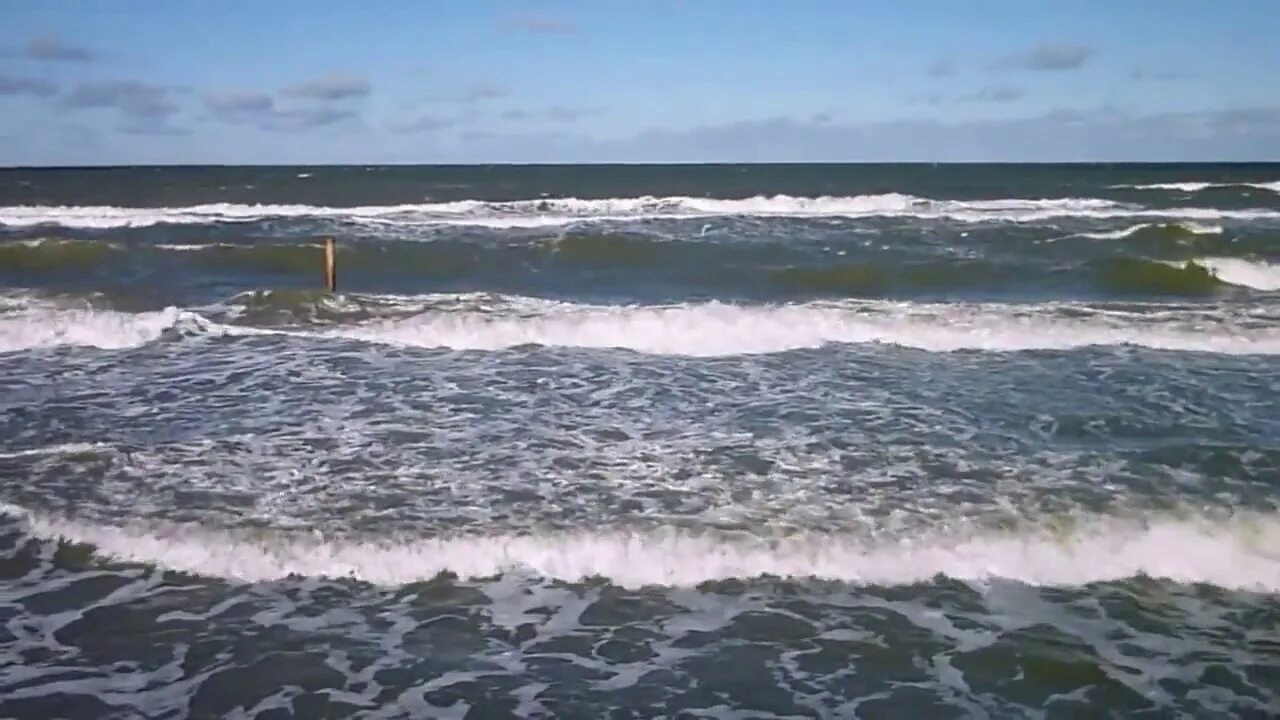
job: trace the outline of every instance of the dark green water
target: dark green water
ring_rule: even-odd
[[[1280,165],[846,166],[122,168],[0,171],[0,717],[104,717],[1274,717],[1280,696]],[[338,240],[339,294],[321,293],[321,237]]]

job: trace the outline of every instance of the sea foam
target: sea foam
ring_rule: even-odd
[[[191,525],[144,523],[110,526],[45,515],[9,504],[0,510],[20,519],[29,533],[40,538],[92,545],[101,558],[250,583],[296,576],[344,578],[391,586],[427,580],[447,572],[465,579],[487,578],[515,571],[569,582],[601,576],[621,586],[691,586],[710,581],[755,577],[812,578],[862,585],[904,585],[927,582],[941,576],[967,581],[1010,580],[1039,586],[1074,586],[1143,576],[1238,589],[1280,593],[1280,557],[1270,550],[1280,544],[1280,518],[1270,513],[1211,520],[1203,517],[1126,520],[1099,517],[1077,521],[1067,530],[1045,526],[1002,531],[955,528],[915,537],[879,539],[833,534],[805,534],[774,538],[664,530],[637,533],[600,530],[521,535],[502,534],[427,538],[326,539],[308,534],[267,531],[244,532]]]
[[[1111,187],[1118,189],[1129,189],[1182,192],[1189,193],[1200,192],[1209,189],[1218,189],[1239,187],[1260,189],[1280,193],[1280,181],[1254,183],[1246,182],[1225,182],[1219,183],[1199,181],[1185,182],[1161,183],[1130,185],[1116,185]]]
[[[1093,198],[938,200],[896,193],[870,195],[805,197],[783,195],[722,199],[677,196],[591,199],[568,198],[490,202],[471,200],[437,203],[344,207],[301,205],[254,205],[222,203],[180,207],[51,206],[0,206],[0,225],[15,227],[50,226],[100,229],[175,224],[206,224],[250,222],[269,219],[312,218],[367,224],[408,225],[470,225],[500,228],[556,226],[589,221],[623,221],[724,216],[777,217],[909,217],[970,222],[1033,222],[1062,217],[1107,218],[1142,217],[1204,220],[1280,218],[1280,211],[1265,209],[1174,208],[1156,209]]]
[[[1199,258],[1195,262],[1206,268],[1218,279],[1229,284],[1265,291],[1273,291],[1280,290],[1280,265],[1259,261],[1240,258],[1220,257]]]
[[[1141,223],[1117,230],[1081,233],[1081,236],[1095,239],[1114,240],[1129,238],[1143,231],[1158,228],[1166,228],[1174,231],[1195,235],[1210,235],[1221,234],[1225,231],[1221,225],[1207,224],[1188,221],[1169,225],[1162,225],[1151,223]]]
[[[180,327],[187,335],[279,335],[321,341],[349,341],[437,349],[494,351],[527,346],[629,350],[642,353],[693,356],[721,356],[770,353],[835,344],[882,344],[940,352],[975,350],[996,352],[1073,349],[1092,346],[1131,345],[1164,350],[1243,354],[1280,354],[1280,326],[1221,317],[1183,316],[1176,312],[1111,312],[1092,306],[1058,303],[1040,305],[895,303],[872,301],[813,302],[775,305],[741,305],[711,302],[658,306],[583,305],[501,295],[478,308],[461,295],[450,309],[429,309],[409,317],[327,325],[252,326],[218,323],[193,311],[176,309],[134,314],[103,310],[54,310],[41,308],[0,316],[0,352],[65,345],[124,348],[152,342],[170,328]],[[438,308],[446,301],[440,295],[419,300],[422,306]],[[1242,282],[1241,269],[1228,266],[1228,276]],[[393,301],[404,305],[409,299],[398,295]]]
[[[529,345],[586,348],[620,348],[655,354],[710,356],[769,353],[834,344],[877,343],[944,352],[968,350],[1009,351],[1082,348],[1087,346],[1129,344],[1164,350],[1280,354],[1280,328],[1234,328],[1225,323],[1212,330],[1166,322],[1136,322],[1133,316],[1062,317],[1057,306],[1032,306],[894,303],[806,303],[770,306],[741,306],[713,302],[659,307],[557,307],[537,315],[515,318],[486,313],[428,312],[408,318],[320,331],[326,336],[397,345],[468,350],[494,350]]]
[[[136,347],[158,339],[165,331],[176,326],[182,319],[195,318],[193,314],[172,307],[153,312],[129,313],[106,310],[80,309],[65,309],[38,307],[0,316],[0,352],[6,352],[63,346],[79,346],[113,349]]]

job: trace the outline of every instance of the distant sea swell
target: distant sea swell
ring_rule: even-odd
[[[1210,221],[1224,219],[1280,219],[1280,209],[1256,208],[1169,207],[1158,208],[1097,198],[940,200],[897,193],[875,195],[802,197],[784,195],[729,199],[676,196],[596,199],[554,198],[505,202],[463,201],[376,206],[249,205],[222,203],[177,207],[53,206],[9,206],[0,208],[0,225],[15,227],[41,226],[102,229],[170,224],[244,223],[282,218],[319,218],[365,224],[470,225],[496,228],[543,227],[593,221],[622,221],[729,216],[802,218],[897,217],[946,220],[969,223],[992,222],[1037,222],[1059,217],[1114,218],[1165,218]]]
[[[830,252],[806,257],[788,249],[653,238],[619,233],[572,233],[539,239],[489,245],[443,240],[437,242],[347,243],[339,246],[340,268],[361,273],[415,273],[421,277],[462,277],[476,273],[499,273],[511,268],[543,266],[564,272],[596,270],[655,274],[674,273],[689,283],[704,283],[712,290],[737,285],[787,296],[830,296],[871,297],[930,291],[1015,289],[1031,282],[1069,283],[1103,292],[1199,295],[1230,287],[1267,291],[1280,290],[1280,264],[1258,257],[1253,246],[1196,227],[1139,225],[1125,231],[1092,235],[1120,241],[1140,236],[1147,245],[1130,254],[1121,245],[1102,256],[1083,256],[1070,263],[1044,261],[1029,253],[1021,258],[981,259],[908,258],[852,259]],[[115,267],[143,255],[164,256],[177,267],[205,273],[253,273],[291,277],[313,277],[319,266],[319,244],[308,242],[218,242],[191,244],[124,244],[115,240],[52,238],[0,242],[0,273],[70,273]]]

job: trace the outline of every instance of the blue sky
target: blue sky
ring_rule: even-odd
[[[974,0],[670,0],[522,1],[298,0],[191,2],[148,0],[6,0],[0,39],[0,164],[846,161],[1280,160],[1280,12],[1272,0]]]

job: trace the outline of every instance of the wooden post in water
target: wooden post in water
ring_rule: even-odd
[[[336,289],[335,244],[334,238],[325,238],[324,253],[324,271],[326,292],[333,293]]]

